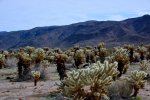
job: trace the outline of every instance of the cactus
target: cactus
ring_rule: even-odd
[[[112,82],[113,83],[109,86],[108,91],[108,96],[113,100],[117,100],[128,99],[126,100],[133,98],[131,97],[136,97],[139,91],[140,88],[141,90],[144,86],[146,82],[145,79],[144,79],[147,74],[143,71],[133,71],[130,76],[126,78],[126,76],[124,79],[120,79]]]
[[[96,61],[95,52],[91,49],[85,49],[85,53],[86,63],[95,63]]]
[[[118,62],[118,69],[120,73],[118,76],[120,77],[122,74],[126,73],[128,67],[129,61],[128,53],[127,49],[121,48],[115,48],[115,52],[112,54],[112,58],[113,60]]]
[[[23,64],[25,65],[29,65],[31,60],[32,60],[29,54],[25,53],[22,55]]]
[[[104,42],[100,42],[97,47],[98,47],[99,51],[100,49],[105,47],[105,43]]]
[[[100,57],[100,61],[103,63],[105,59],[105,58],[108,54],[108,52],[106,48],[101,48],[98,55]]]
[[[134,45],[126,45],[125,48],[126,49],[129,51],[129,56],[130,62],[133,62],[134,60],[133,56],[134,52]]]
[[[30,65],[32,60],[30,56],[28,56],[30,55],[26,53],[22,47],[19,52],[16,54],[16,58],[19,60],[17,65],[18,67],[18,73],[19,81],[25,78],[26,76],[30,71]]]
[[[145,73],[148,69],[148,61],[146,60],[144,60],[140,62],[140,69],[141,71],[145,71]]]
[[[40,77],[40,71],[31,71],[32,75],[34,79],[34,86],[36,86],[38,81]]]
[[[85,69],[82,69],[74,70],[68,73],[68,77],[64,79],[63,84],[65,85],[62,87],[62,91],[65,95],[69,96],[73,96],[74,99],[73,100],[85,99],[96,100],[101,100],[101,98],[108,98],[107,95],[107,90],[108,86],[112,83],[112,77],[117,75],[118,74],[117,67],[117,63],[108,63],[108,61],[105,61],[104,64],[103,64],[98,61],[98,62],[93,65],[92,65]]]
[[[140,59],[143,60],[144,60],[144,56],[147,51],[147,48],[142,45],[143,46],[138,46],[138,48],[137,49],[140,54]]]
[[[66,77],[67,77],[66,72],[66,68],[65,63],[68,57],[66,54],[56,54],[54,59],[55,59],[57,67],[57,72],[59,73],[60,79],[61,80],[63,80],[65,76]]]
[[[103,63],[105,59],[106,55],[107,57],[108,52],[106,48],[105,47],[105,43],[104,42],[100,42],[97,47],[98,49],[98,55],[100,59],[101,63]]]
[[[136,71],[133,71],[130,77],[128,78],[130,79],[127,79],[130,85],[131,84],[134,88],[134,92],[133,96],[136,97],[139,91],[139,89],[145,88],[144,87],[144,86],[146,82],[147,81],[143,79],[147,76],[147,73],[143,72],[145,71],[140,71],[134,70]]]
[[[74,56],[75,64],[76,67],[79,68],[79,66],[85,62],[85,57],[84,50],[82,49],[80,49],[76,51]]]
[[[51,51],[53,50],[48,49],[50,50],[46,51],[45,55],[45,59],[43,60],[47,60],[51,63],[54,62],[55,55],[56,54]]]
[[[44,61],[45,55],[45,51],[43,49],[39,48],[37,48],[31,55],[32,59],[35,60],[36,63],[40,63],[43,59]]]
[[[45,68],[49,67],[50,63],[49,64],[48,60],[43,60],[42,63],[43,67]]]
[[[28,56],[31,56],[31,53],[34,52],[35,48],[33,47],[27,46],[24,48],[25,52],[26,52],[30,55]]]
[[[4,54],[0,54],[0,69],[1,69],[5,62],[5,55]]]

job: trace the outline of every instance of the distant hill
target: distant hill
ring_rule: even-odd
[[[125,43],[132,43],[137,44],[141,42],[144,43],[149,43],[150,41],[150,15],[145,15],[141,17],[127,19],[122,21],[89,21],[72,24],[71,25],[59,26],[38,27],[34,28],[30,30],[26,30],[9,32],[0,32],[0,49],[7,49],[23,47],[29,45],[29,46],[40,47],[50,47],[52,48],[57,47],[64,48],[72,46],[78,44],[82,46],[91,45],[96,45],[101,41],[102,41],[106,42],[108,46],[112,46],[121,45]]]

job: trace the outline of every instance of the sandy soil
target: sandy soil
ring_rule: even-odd
[[[56,67],[50,67],[48,68],[49,76],[49,80],[45,81],[39,81],[37,84],[37,86],[34,86],[33,82],[9,82],[9,80],[6,80],[6,77],[15,77],[17,73],[16,74],[17,69],[15,68],[9,68],[0,69],[0,100],[19,100],[17,99],[22,98],[22,100],[52,100],[50,99],[49,99],[45,96],[47,95],[54,91],[56,91],[58,86],[57,87],[56,83],[60,83],[58,75],[56,72]],[[142,100],[150,100],[150,81],[148,81],[144,89],[140,90],[140,92],[139,94],[142,98]],[[132,64],[129,69],[127,73],[127,75],[129,75],[131,71],[132,71],[139,68],[138,65],[139,64]],[[150,72],[150,67],[148,72],[149,74]]]
[[[22,98],[22,100],[45,100],[47,99],[41,99],[44,95],[47,95],[54,91],[57,91],[58,85],[57,87],[56,83],[58,84],[60,83],[58,75],[56,72],[56,68],[54,67],[50,67],[48,68],[49,74],[49,80],[45,81],[39,81],[37,84],[37,86],[34,86],[34,83],[32,81],[28,82],[11,82],[8,80],[6,80],[6,77],[16,77],[16,70],[18,69],[14,68],[8,69],[7,68],[3,69],[0,70],[0,100],[19,100],[17,99]],[[33,98],[32,96],[38,96],[39,99],[36,99],[36,97]],[[41,95],[41,98],[39,98],[40,97]]]

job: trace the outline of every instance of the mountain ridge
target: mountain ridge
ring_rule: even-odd
[[[102,41],[107,42],[108,46],[112,46],[121,45],[125,43],[132,43],[136,44],[141,42],[144,43],[148,43],[150,42],[149,37],[150,39],[150,15],[145,15],[143,16],[134,18],[130,18],[125,20],[119,21],[99,21],[91,20],[89,21],[76,23],[68,25],[58,26],[54,26],[36,27],[32,29],[28,30],[24,30],[8,32],[0,32],[0,49],[9,49],[22,47],[26,46],[43,47],[47,47],[56,48],[54,47],[67,48],[76,45],[87,46],[85,45],[90,45],[94,46],[100,42]]]

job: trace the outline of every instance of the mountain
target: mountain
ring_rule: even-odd
[[[125,43],[132,43],[137,44],[142,42],[143,43],[149,43],[150,41],[150,15],[145,15],[140,17],[127,19],[122,21],[89,21],[77,23],[69,25],[59,26],[38,27],[28,30],[17,31],[7,32],[0,32],[0,49],[7,49],[23,47],[29,45],[29,46],[40,47],[49,47],[53,48],[57,47],[64,48],[73,46],[78,44],[82,46],[91,45],[93,46],[98,44],[99,42],[104,41],[108,46],[112,46],[121,45]]]

